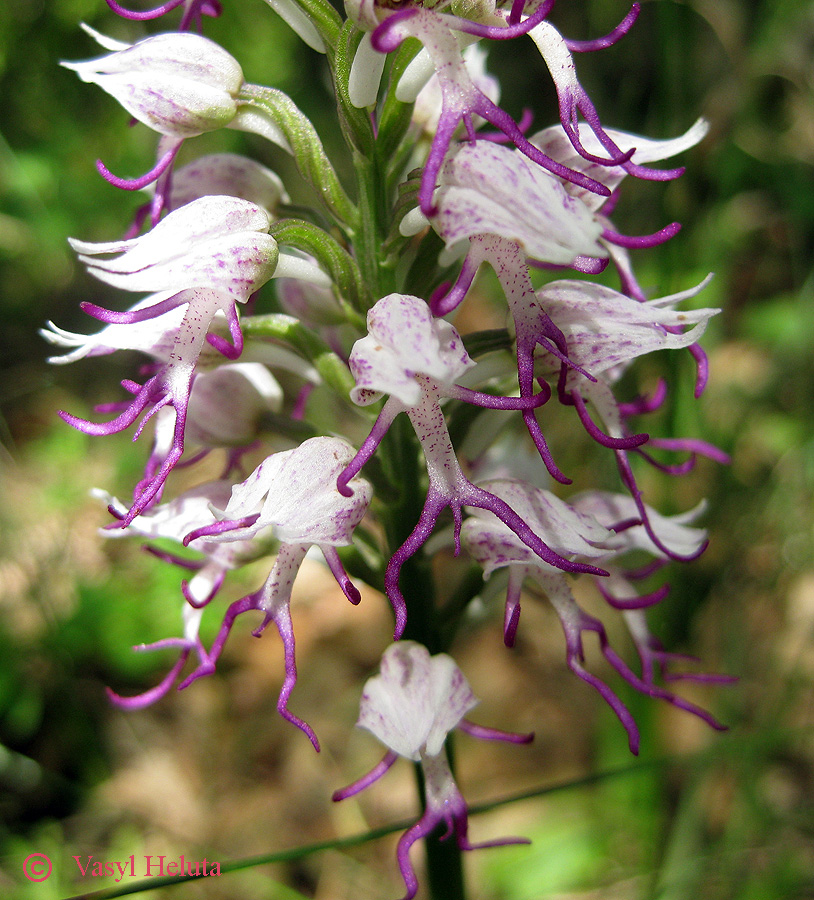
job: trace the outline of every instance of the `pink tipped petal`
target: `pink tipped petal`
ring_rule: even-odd
[[[639,596],[624,598],[617,597],[610,592],[601,581],[597,581],[596,585],[600,593],[609,605],[618,610],[644,609],[657,604],[666,598],[670,590],[670,585],[665,585],[655,591]]]
[[[287,603],[280,603],[271,615],[280,635],[284,647],[285,669],[285,678],[278,698],[277,707],[278,711],[284,719],[299,728],[308,737],[317,753],[320,749],[319,742],[312,728],[303,720],[297,716],[288,709],[288,701],[297,681],[297,672],[295,654],[295,643],[289,608]]]
[[[632,236],[624,235],[606,228],[602,233],[602,237],[609,242],[629,249],[644,248],[650,248],[662,244],[677,234],[681,227],[680,223],[675,222],[652,234],[641,236]]]
[[[475,724],[463,718],[459,724],[458,728],[473,737],[485,740],[492,740],[520,744],[524,744],[531,743],[534,738],[534,733],[527,733],[523,734],[504,731]]]
[[[96,165],[97,170],[106,181],[118,188],[130,191],[142,190],[155,181],[170,167],[181,145],[179,140],[175,145],[161,157],[154,167],[140,177],[133,179],[126,179],[116,176],[110,172],[101,160],[97,160]]]
[[[649,440],[649,434],[641,434],[623,437],[612,437],[604,433],[592,420],[582,397],[577,391],[572,391],[570,396],[579,418],[591,438],[601,445],[615,450],[630,450],[641,446]]]
[[[323,546],[321,549],[327,563],[334,577],[349,601],[354,605],[358,605],[361,600],[361,594],[357,588],[353,584],[343,566],[335,547]]]
[[[344,788],[336,790],[332,795],[332,799],[334,802],[343,800],[360,792],[365,789],[385,774],[389,770],[399,757],[394,751],[388,750],[381,761],[369,772],[356,781]]]
[[[581,41],[577,41],[565,39],[565,44],[570,52],[591,52],[609,47],[619,41],[632,27],[640,14],[640,3],[634,2],[627,14],[622,20],[611,32],[599,38]]]
[[[190,653],[190,648],[186,647],[182,652],[176,662],[161,682],[153,688],[141,694],[125,698],[106,687],[106,691],[109,701],[119,708],[131,711],[146,708],[165,696],[170,690],[182,671]]]
[[[186,0],[170,0],[152,9],[140,11],[134,11],[126,9],[114,0],[106,0],[107,4],[112,11],[124,18],[135,21],[144,21],[153,19],[159,17],[183,4]]]

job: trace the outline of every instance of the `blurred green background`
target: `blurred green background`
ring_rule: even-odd
[[[616,220],[622,232],[645,233],[677,218],[685,227],[673,241],[637,260],[641,283],[659,295],[684,288],[715,272],[702,304],[724,309],[704,339],[711,360],[712,382],[700,405],[691,401],[689,360],[669,360],[681,382],[671,426],[712,440],[733,456],[727,469],[705,464],[681,483],[646,483],[654,504],[678,511],[707,495],[711,547],[699,562],[672,575],[673,592],[654,620],[665,642],[741,679],[735,686],[689,692],[731,726],[722,736],[653,703],[624,693],[644,732],[641,769],[513,805],[472,821],[474,839],[517,832],[534,838],[534,846],[468,856],[472,897],[487,900],[801,900],[814,897],[814,536],[812,514],[814,479],[814,93],[814,4],[800,0],[650,0],[631,34],[615,48],[578,58],[579,73],[606,124],[662,138],[684,131],[699,114],[711,120],[711,135],[684,159],[688,174],[667,186],[628,183]],[[108,705],[103,686],[135,694],[163,675],[165,659],[130,653],[130,646],[174,634],[178,626],[178,574],[132,545],[97,537],[106,515],[87,494],[92,485],[122,491],[135,480],[146,450],[127,435],[92,441],[57,421],[55,410],[89,411],[89,404],[112,397],[130,359],[48,368],[38,329],[49,317],[67,329],[93,330],[77,303],[109,296],[73,261],[65,237],[111,240],[123,231],[140,199],[106,185],[92,167],[99,156],[116,174],[136,175],[150,166],[155,140],[97,88],[83,85],[57,62],[97,54],[80,20],[121,39],[140,33],[97,0],[17,0],[0,5],[0,299],[3,315],[0,391],[0,894],[46,900],[101,886],[77,880],[74,853],[110,860],[149,853],[227,859],[360,831],[414,812],[409,775],[370,805],[330,807],[330,791],[356,777],[379,751],[362,735],[346,736],[355,719],[359,685],[387,643],[388,611],[376,596],[349,614],[339,608],[318,567],[307,579],[297,612],[301,713],[315,725],[326,747],[319,758],[273,712],[281,672],[277,639],[233,635],[220,674],[144,712],[123,714]],[[476,672],[498,645],[493,634],[462,651],[462,663],[495,726],[536,729],[538,740],[530,751],[461,747],[461,778],[468,796],[481,799],[628,765],[624,735],[600,701],[564,670],[561,645],[550,620],[541,618],[542,636]],[[321,58],[302,46],[261,0],[224,0],[224,17],[206,22],[206,33],[239,57],[248,79],[285,89],[313,119],[334,159],[342,153]],[[147,896],[226,898],[391,898],[400,892],[390,839],[350,852],[330,851],[302,861],[159,891]],[[529,105],[543,126],[555,118],[552,84],[530,42],[518,47],[495,47],[489,66],[503,81],[505,107],[517,117]],[[560,0],[552,20],[571,38],[585,38],[610,30],[626,9],[616,0]],[[229,132],[188,141],[187,154],[241,148],[280,171],[297,197],[290,162],[258,142]],[[22,876],[22,861],[32,852],[48,853],[55,869],[49,881],[31,885]],[[236,588],[255,586],[258,573],[248,571]],[[505,708],[519,708],[522,722],[505,722]]]

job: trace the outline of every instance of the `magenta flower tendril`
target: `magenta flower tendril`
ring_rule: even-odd
[[[462,851],[529,842],[524,839],[510,838],[474,845],[469,841],[467,806],[453,777],[444,747],[448,734],[456,728],[478,738],[528,744],[534,736],[503,732],[466,722],[462,717],[478,703],[465,677],[452,658],[445,654],[431,656],[425,647],[412,641],[400,641],[387,649],[382,657],[380,674],[368,680],[363,691],[357,726],[368,730],[389,749],[382,760],[370,773],[332,795],[335,801],[344,800],[360,792],[386,773],[401,756],[421,765],[425,788],[424,814],[400,838],[397,849],[397,860],[407,891],[403,900],[412,900],[418,892],[418,881],[410,857],[411,848],[419,840],[429,835],[440,825],[446,825],[445,840],[454,837]]]
[[[141,709],[156,702],[167,694],[179,677],[191,653],[197,654],[200,664],[204,665],[209,657],[198,635],[204,608],[210,604],[222,586],[227,573],[257,556],[260,551],[251,541],[235,542],[228,544],[199,540],[190,544],[190,548],[201,554],[199,559],[186,559],[148,545],[144,548],[161,559],[194,573],[191,579],[182,581],[181,589],[185,602],[182,612],[183,636],[136,647],[139,652],[167,649],[179,649],[179,658],[162,681],[155,687],[139,695],[124,698],[108,689],[108,695],[117,706],[126,709]],[[212,507],[225,506],[231,493],[232,485],[224,480],[205,484],[186,492],[168,503],[154,507],[147,513],[136,517],[124,528],[106,529],[105,534],[112,539],[134,535],[152,540],[161,539],[175,541],[180,545],[189,531],[215,521]],[[116,499],[99,491],[99,496],[107,503],[112,514],[121,522],[126,517],[127,508]]]
[[[673,223],[653,235],[639,238],[620,235],[609,219],[620,196],[620,186],[628,172],[623,166],[609,166],[587,160],[574,148],[569,137],[561,126],[552,126],[533,135],[530,140],[547,154],[564,164],[593,177],[601,177],[603,182],[612,192],[609,198],[601,197],[572,183],[563,183],[563,188],[571,198],[582,200],[595,217],[595,222],[602,229],[599,241],[617,269],[622,285],[622,293],[644,302],[647,298],[634,275],[628,249],[645,248],[669,239],[679,228],[678,223]],[[643,164],[659,161],[674,156],[691,148],[701,141],[708,131],[708,123],[700,118],[684,134],[672,139],[659,141],[620,131],[608,129],[607,133],[614,143],[632,153],[631,162],[643,168]],[[593,132],[583,124],[578,130],[581,143],[599,153],[602,146]],[[659,171],[659,181],[678,177],[684,172],[683,168]]]
[[[134,21],[147,21],[159,18],[169,12],[183,5],[184,9],[178,30],[185,32],[193,21],[200,30],[203,16],[218,17],[222,12],[221,3],[216,0],[171,0],[150,10],[137,11],[126,9],[114,0],[105,0],[111,10],[122,17]]]

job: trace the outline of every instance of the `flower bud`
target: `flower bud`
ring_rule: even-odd
[[[137,119],[159,133],[180,138],[190,137],[228,125],[234,117],[237,110],[236,98],[244,82],[241,67],[233,57],[211,40],[190,32],[155,35],[97,59],[75,63],[62,63],[65,67],[75,71],[83,81],[97,84],[117,100]]]

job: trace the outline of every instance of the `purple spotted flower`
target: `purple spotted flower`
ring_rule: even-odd
[[[659,532],[655,541],[643,527],[636,503],[629,497],[587,492],[571,506],[547,491],[518,481],[503,479],[485,483],[483,487],[512,505],[537,534],[564,556],[601,562],[609,571],[606,578],[596,579],[602,594],[611,606],[622,611],[642,660],[642,677],[636,675],[610,645],[603,623],[578,606],[565,575],[535,556],[504,523],[487,510],[472,509],[461,529],[462,542],[470,554],[482,565],[486,579],[498,568],[508,567],[508,582],[504,621],[504,639],[507,646],[513,646],[519,622],[523,581],[532,579],[545,593],[561,621],[566,643],[566,657],[569,668],[603,696],[627,730],[631,752],[638,753],[639,732],[631,713],[609,686],[586,668],[582,635],[588,631],[596,633],[604,658],[630,684],[643,693],[660,698],[703,719],[714,728],[723,728],[710,714],[656,683],[657,665],[670,660],[648,631],[643,609],[660,601],[668,592],[663,589],[641,597],[617,597],[614,592],[632,593],[622,575],[609,563],[633,549],[645,549],[664,561],[669,557],[661,548],[669,546],[669,554],[695,556],[706,544],[706,532],[686,525],[694,516],[667,519],[648,509],[649,530]],[[695,676],[705,680],[725,680],[715,676]]]
[[[163,136],[159,146],[159,158],[155,167],[142,177],[131,181],[113,176],[99,160],[96,166],[106,179],[120,187],[132,190],[141,188],[155,180],[170,167],[184,139],[228,125],[237,114],[237,96],[244,82],[242,69],[235,59],[217,44],[202,36],[187,31],[154,35],[131,45],[109,39],[91,29],[87,29],[103,47],[114,52],[97,59],[73,63],[63,62],[64,66],[76,72],[83,81],[97,84],[117,100],[136,119]]]
[[[363,790],[387,772],[400,756],[409,759],[421,765],[425,789],[425,809],[419,821],[404,833],[398,842],[397,859],[407,890],[404,900],[412,900],[418,889],[418,881],[409,855],[414,843],[430,834],[440,825],[446,825],[446,839],[454,836],[460,849],[466,850],[528,842],[524,839],[508,838],[476,845],[469,842],[467,806],[451,772],[444,745],[448,735],[457,728],[475,737],[527,744],[534,736],[503,732],[470,723],[463,717],[478,703],[465,677],[452,658],[445,654],[431,655],[423,645],[410,641],[400,641],[390,646],[383,655],[379,674],[368,680],[363,691],[357,725],[369,731],[388,748],[384,758],[370,773],[333,795],[335,801],[343,800]]]
[[[444,164],[440,174],[441,183],[434,197],[436,212],[431,221],[451,253],[466,253],[459,276],[452,287],[437,293],[431,303],[435,315],[446,315],[459,305],[468,292],[482,263],[487,262],[497,274],[514,322],[518,379],[521,398],[530,399],[535,387],[533,355],[539,345],[555,355],[563,366],[574,366],[565,337],[545,307],[536,298],[527,262],[529,258],[549,264],[576,265],[581,260],[608,256],[599,239],[603,228],[586,204],[566,192],[561,182],[532,164],[517,151],[488,142],[461,145]],[[524,422],[549,472],[560,482],[569,482],[555,465],[532,408],[523,412]],[[403,225],[406,232],[419,226],[415,215]]]
[[[156,473],[141,485],[124,525],[147,508],[159,495],[167,476],[183,453],[185,419],[196,363],[207,342],[230,359],[238,358],[243,346],[236,307],[275,273],[278,259],[277,243],[268,235],[269,215],[254,204],[232,197],[206,197],[177,209],[145,235],[128,240],[105,243],[70,241],[91,274],[111,285],[132,291],[154,291],[151,305],[120,313],[83,303],[85,311],[112,326],[138,326],[139,336],[144,337],[144,322],[161,319],[157,326],[162,340],[173,339],[167,362],[142,385],[124,381],[124,387],[135,395],[113,420],[99,425],[62,412],[62,419],[87,434],[102,435],[120,432],[141,417],[136,437],[150,417],[169,405],[176,415],[172,450]],[[233,343],[209,330],[218,313],[224,315]],[[181,306],[186,308],[175,328],[164,316],[177,316]],[[101,336],[100,353],[106,340]]]
[[[559,391],[562,401],[573,406],[588,434],[601,445],[614,450],[621,477],[638,507],[638,513],[652,540],[658,545],[660,540],[652,526],[627,456],[629,451],[636,451],[655,463],[642,447],[691,453],[688,461],[671,468],[658,465],[673,474],[682,474],[690,468],[699,454],[723,463],[727,462],[727,456],[707,442],[688,438],[652,438],[645,433],[631,434],[626,423],[627,417],[656,408],[663,396],[656,396],[655,403],[624,404],[617,402],[612,386],[634,359],[658,350],[693,347],[717,309],[676,310],[679,303],[698,294],[710,280],[706,279],[694,288],[652,301],[641,302],[604,286],[579,281],[555,281],[536,293],[537,303],[546,309],[563,333],[569,349],[569,358],[574,365],[563,376],[558,358],[544,350],[538,353],[535,372],[551,375],[560,370]],[[604,428],[594,422],[587,407],[588,402],[597,412]],[[673,558],[680,558],[665,546],[661,549]]]
[[[184,543],[193,546],[201,540],[218,544],[242,543],[273,537],[279,544],[273,568],[263,586],[257,591],[231,604],[225,615],[221,628],[209,652],[202,657],[200,664],[181,684],[181,689],[199,677],[211,674],[237,617],[247,612],[258,611],[264,617],[253,633],[257,637],[273,621],[283,642],[286,675],[277,706],[281,715],[304,732],[318,751],[319,743],[311,727],[287,708],[297,677],[294,634],[290,611],[291,592],[296,575],[309,549],[317,546],[344,594],[354,605],[360,601],[360,594],[345,571],[336,548],[351,545],[353,530],[366,513],[372,491],[367,481],[357,477],[350,482],[350,497],[340,494],[336,487],[337,479],[353,457],[353,447],[339,438],[317,437],[305,441],[297,448],[271,455],[243,482],[233,487],[230,498],[211,523],[196,528],[186,535]]]
[[[396,617],[395,637],[400,637],[406,624],[407,606],[398,584],[402,566],[427,540],[444,508],[450,507],[454,519],[456,552],[460,549],[460,532],[463,506],[490,509],[536,555],[558,569],[603,574],[596,567],[567,560],[551,549],[504,500],[473,484],[463,473],[453,447],[440,403],[442,397],[451,397],[488,408],[508,410],[527,408],[548,400],[548,391],[527,399],[486,395],[454,383],[473,364],[455,328],[443,319],[435,319],[424,301],[408,295],[392,294],[380,300],[367,314],[368,336],[356,342],[348,362],[357,383],[350,396],[359,406],[375,402],[384,392],[390,395],[365,442],[339,478],[339,491],[349,492],[348,482],[372,456],[397,414],[406,412],[424,452],[429,479],[428,493],[419,521],[405,543],[390,557],[385,576],[385,587]]]
[[[136,696],[124,697],[108,689],[108,696],[118,706],[125,709],[141,709],[157,701],[167,694],[178,679],[190,655],[195,652],[202,666],[209,659],[198,633],[205,608],[213,600],[222,586],[228,572],[257,557],[262,551],[262,545],[252,541],[223,544],[200,539],[190,543],[189,548],[197,552],[197,558],[177,555],[148,543],[145,548],[154,555],[193,574],[180,585],[184,599],[182,610],[183,631],[181,637],[164,639],[149,645],[138,645],[134,649],[140,652],[174,649],[179,651],[178,659],[158,685]],[[182,494],[167,503],[155,506],[146,513],[135,517],[125,528],[105,529],[104,534],[111,538],[138,536],[151,540],[175,541],[180,547],[184,538],[191,530],[211,524],[216,519],[212,509],[228,502],[232,485],[226,481],[217,481],[201,485]],[[106,502],[111,512],[121,521],[127,514],[126,506],[103,492],[96,494]]]

